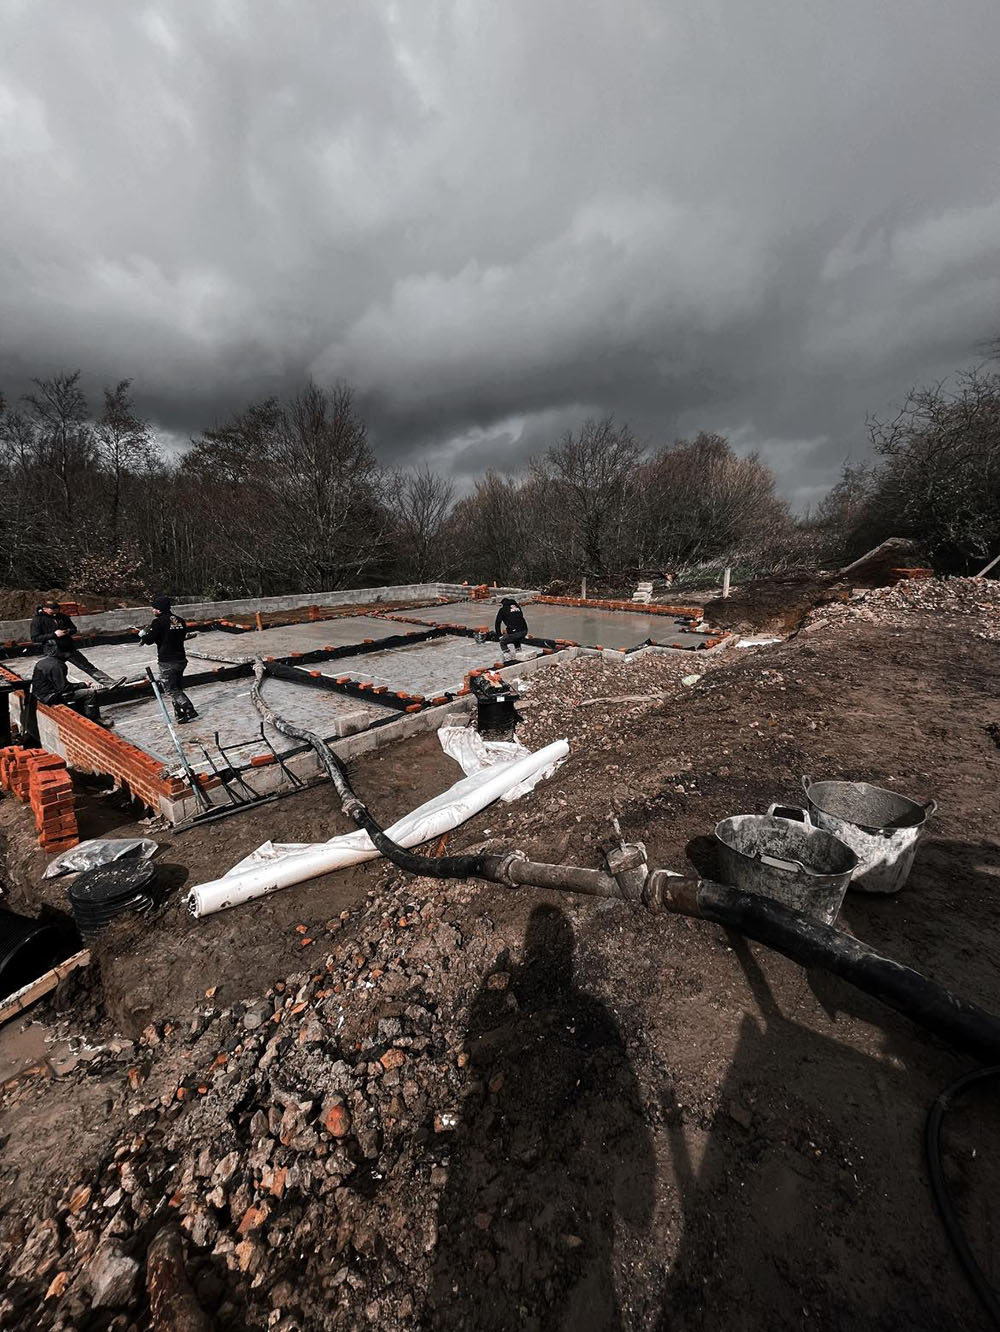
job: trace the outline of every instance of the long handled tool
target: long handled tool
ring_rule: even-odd
[[[211,802],[208,798],[197,779],[189,763],[170,718],[159,682],[150,668],[146,666],[145,673],[150,683],[161,709],[167,729],[177,751],[181,764],[192,790],[203,809],[207,810],[212,808]]]

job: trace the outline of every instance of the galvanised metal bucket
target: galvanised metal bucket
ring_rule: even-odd
[[[849,887],[865,892],[887,894],[898,892],[905,884],[910,873],[923,825],[937,811],[935,800],[921,803],[899,794],[864,782],[827,781],[817,782],[804,775],[802,783],[815,824],[836,836],[855,852],[859,863]]]
[[[813,826],[808,812],[800,807],[772,805],[766,815],[738,815],[722,820],[715,828],[719,866],[723,881],[740,890],[770,898],[828,924],[834,924],[857,861],[855,853],[838,838]]]

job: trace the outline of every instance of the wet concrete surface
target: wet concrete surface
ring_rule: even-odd
[[[391,690],[418,694],[430,698],[445,692],[453,693],[462,688],[467,674],[471,671],[491,668],[501,662],[501,649],[496,642],[479,644],[472,638],[455,637],[437,639],[375,653],[343,658],[327,663],[313,663],[310,668],[331,676],[347,675],[353,680],[387,686]],[[540,654],[540,650],[524,647],[519,654],[521,661]]]
[[[250,698],[250,679],[211,682],[191,689],[190,696],[199,714],[196,720],[175,729],[191,765],[197,772],[210,770],[199,745],[204,745],[220,765],[221,761],[213,743],[216,731],[227,750],[232,747],[231,760],[242,763],[267,750],[260,740],[261,719]],[[280,680],[267,680],[263,687],[263,698],[284,718],[329,740],[358,732],[380,718],[397,713],[385,707]],[[157,700],[147,698],[140,701],[111,705],[102,710],[103,715],[114,722],[115,733],[163,761],[171,771],[179,766],[177,755]],[[265,734],[280,754],[300,744],[266,725]]]
[[[323,648],[360,644],[402,634],[423,632],[419,627],[379,617],[356,616],[324,621],[310,622],[236,634],[216,630],[203,633],[190,641],[190,650],[205,653],[217,651],[224,656],[236,657],[249,655],[284,656],[297,652],[308,652]]]
[[[631,649],[649,640],[657,644],[688,648],[697,643],[697,639],[680,631],[681,627],[672,616],[637,612],[526,604],[523,608],[530,635],[538,638],[561,639],[586,646],[620,649]],[[449,623],[493,629],[499,602],[456,603],[408,612],[408,617],[430,624]]]

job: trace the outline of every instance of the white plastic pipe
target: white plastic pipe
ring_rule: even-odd
[[[359,830],[318,844],[265,844],[220,878],[192,887],[187,898],[189,908],[196,918],[257,898],[282,888],[379,856],[367,833]],[[520,759],[484,769],[464,779],[393,824],[385,833],[394,841],[407,848],[421,845],[459,826],[515,786],[547,775],[569,754],[568,742],[562,739]]]

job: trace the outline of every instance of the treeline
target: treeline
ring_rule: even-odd
[[[394,471],[378,464],[350,388],[307,385],[285,401],[270,399],[249,406],[201,435],[181,458],[166,457],[135,408],[129,380],[104,390],[99,411],[92,411],[77,371],[34,381],[32,392],[0,412],[0,584],[118,595],[166,589],[197,596],[259,595],[436,578],[536,585],[556,578],[597,577],[635,570],[674,570],[724,559],[761,565],[786,557],[796,525],[775,490],[774,476],[757,458],[738,457],[721,436],[703,434],[647,455],[626,426],[609,419],[588,422],[554,444],[517,479],[489,471],[470,494],[457,500],[452,482],[426,468]]]
[[[723,436],[705,433],[649,451],[615,419],[593,420],[554,442],[517,477],[489,471],[460,499],[449,479],[428,469],[394,470],[378,464],[350,387],[307,384],[289,399],[257,402],[203,433],[181,457],[166,456],[136,410],[129,380],[104,389],[99,404],[89,402],[78,371],[33,381],[32,393],[0,405],[0,586],[52,588],[114,597],[165,591],[201,598],[262,595],[442,578],[534,586],[586,576],[609,584],[656,571],[685,577],[732,563],[740,576],[797,564],[838,563],[892,535],[912,536],[941,567],[965,569],[1000,546],[1000,376],[974,370],[953,389],[916,390],[894,420],[869,422],[876,462],[848,468],[815,516],[797,520],[776,492],[774,473],[756,456],[738,456]]]
[[[960,374],[955,381],[912,390],[898,412],[888,420],[873,416],[867,425],[875,461],[845,466],[841,481],[829,493],[819,511],[817,525],[826,533],[831,550],[849,560],[890,536],[909,537],[918,543],[931,565],[944,572],[975,572],[1000,552],[1000,375],[987,367],[977,367]]]

